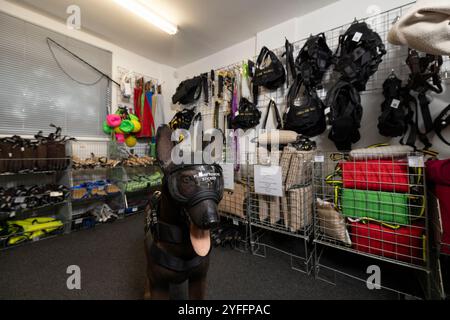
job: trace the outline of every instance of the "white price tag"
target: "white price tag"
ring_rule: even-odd
[[[236,111],[235,114],[235,116],[238,116],[239,115],[239,111]]]
[[[138,211],[138,208],[133,208],[132,211],[134,213]]]
[[[25,148],[23,147],[21,147],[21,152],[24,152],[25,150]]]
[[[357,31],[354,35],[354,36],[352,40],[352,41],[357,42],[359,42],[361,39],[363,35],[362,33],[358,32]]]
[[[51,192],[50,195],[50,197],[59,197],[63,196],[63,193],[61,192]]]
[[[423,168],[425,167],[424,158],[423,156],[410,156],[409,158],[408,156],[408,161],[409,167],[416,168]]]
[[[418,56],[421,58],[423,58],[427,56],[428,55],[424,52],[418,51]]]
[[[25,197],[18,197],[14,199],[14,203],[19,204],[23,203],[25,201]]]
[[[328,106],[325,110],[325,115],[327,115],[331,113],[331,108],[329,107]]]
[[[325,157],[322,155],[317,155],[319,156],[315,156],[314,161],[314,162],[319,163],[323,163],[325,161]]]
[[[233,219],[233,224],[237,226],[239,226],[239,221],[235,219]]]
[[[83,219],[81,218],[76,220],[75,219],[75,224],[81,224],[83,221]]]
[[[391,104],[391,108],[398,109],[398,108],[400,104],[400,100],[394,99],[393,100]]]
[[[9,215],[10,218],[14,218],[16,215],[16,213],[15,212],[11,212]]]
[[[12,156],[12,153],[8,153],[9,158],[12,158],[13,154]]]
[[[224,185],[224,189],[229,190],[234,190],[234,164],[230,163],[221,164],[221,166],[223,171]]]
[[[263,166],[258,165],[254,166],[255,192],[258,194],[273,196],[278,197],[283,197],[282,176],[282,168],[279,166]]]

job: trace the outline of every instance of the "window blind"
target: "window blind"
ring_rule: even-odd
[[[68,53],[53,44],[46,42],[48,37],[54,40],[111,77],[112,69],[112,53],[11,16],[0,12],[0,135],[33,135],[42,129],[46,134],[54,130],[48,126],[54,124],[63,128],[63,134],[74,137],[104,138],[102,131],[102,124],[111,102],[111,84],[108,80]]]

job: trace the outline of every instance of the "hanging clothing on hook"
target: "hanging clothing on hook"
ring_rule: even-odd
[[[136,136],[139,138],[151,138],[156,133],[154,119],[153,117],[151,104],[152,102],[153,93],[150,89],[147,82],[144,89],[143,82],[144,82],[142,78],[139,82],[138,86],[135,90],[135,114],[139,119],[142,125],[142,131]],[[145,90],[148,89],[148,91]]]

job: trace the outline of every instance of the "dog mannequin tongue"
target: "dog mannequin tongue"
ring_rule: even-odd
[[[203,257],[207,256],[210,251],[211,246],[210,231],[211,230],[202,230],[197,227],[192,223],[191,222],[190,229],[190,234],[191,242],[195,252],[201,257]]]

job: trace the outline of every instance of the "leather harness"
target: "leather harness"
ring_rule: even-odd
[[[161,197],[161,192],[158,191],[154,193],[150,201],[151,207],[150,215],[147,215],[145,233],[151,232],[153,237],[153,241],[150,246],[149,253],[156,263],[165,268],[178,272],[185,272],[193,269],[201,265],[205,258],[209,257],[209,252],[206,257],[197,256],[189,260],[184,260],[169,253],[157,246],[157,242],[163,242],[171,244],[179,244],[186,243],[191,240],[187,226],[185,228],[178,226],[172,225],[159,221],[159,216]]]

